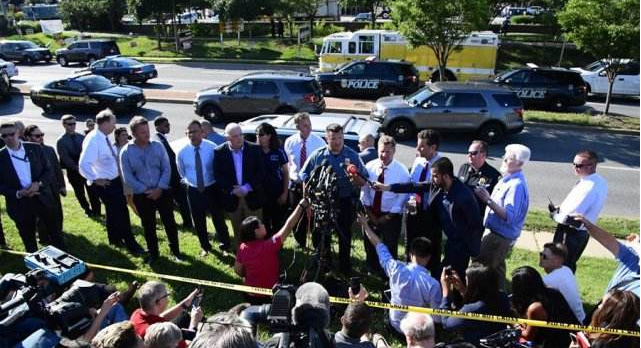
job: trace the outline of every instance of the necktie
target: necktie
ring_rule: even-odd
[[[196,176],[197,182],[197,188],[199,192],[203,192],[205,190],[204,179],[202,164],[202,161],[199,152],[199,147],[194,147],[195,157]]]
[[[120,164],[117,156],[114,150],[112,145],[109,140],[108,136],[106,136],[105,139],[108,147],[116,163],[118,170],[119,176],[120,174]]]
[[[382,200],[382,196],[383,192],[381,191],[376,191],[375,194],[373,202],[372,211],[373,212],[375,216],[380,216],[382,212],[381,210]],[[386,167],[381,167],[382,170],[377,179],[378,182],[383,183],[384,183],[384,175]]]
[[[429,162],[427,162],[426,161],[425,166],[421,172],[419,178],[419,182],[423,182],[426,180],[428,168],[429,168]],[[421,194],[417,194],[419,193],[415,194],[415,198],[417,205],[417,207],[421,207],[422,205],[422,198]]]
[[[306,146],[306,141],[304,138],[302,141],[302,144],[300,152],[300,168],[301,166],[301,169],[305,162],[307,157]]]

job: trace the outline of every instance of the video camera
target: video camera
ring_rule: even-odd
[[[519,339],[521,335],[521,329],[506,329],[495,333],[480,340],[480,346],[487,348],[524,348],[529,347],[519,343]]]
[[[293,309],[296,303],[296,299],[295,295],[297,288],[293,285],[286,285],[276,284],[273,289],[273,295],[271,304],[258,305],[250,306],[241,313],[241,316],[249,321],[254,327],[259,323],[268,325],[271,334],[277,334],[265,344],[265,347],[277,346],[278,347],[290,347],[290,343],[293,343],[295,347],[330,347],[328,339],[322,328],[312,324],[314,320],[304,320],[304,322],[295,324],[292,315]]]

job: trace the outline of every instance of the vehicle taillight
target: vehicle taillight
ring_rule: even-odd
[[[515,108],[514,110],[517,114],[520,119],[523,119],[523,114],[524,112],[522,108]]]
[[[303,99],[308,102],[311,103],[315,103],[319,101],[320,101],[320,99],[317,95],[313,94],[309,93],[311,94],[308,94],[304,95]]]
[[[581,94],[586,94],[587,92],[587,87],[584,85],[580,86],[579,85],[578,89]]]
[[[409,75],[405,77],[407,78],[406,79],[411,81],[412,82],[416,82],[417,80],[417,76],[413,75]]]

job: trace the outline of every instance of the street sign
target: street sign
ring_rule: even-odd
[[[310,28],[308,24],[303,25],[299,26],[298,35],[299,44],[308,41],[311,37],[311,32]]]
[[[219,24],[219,29],[221,33],[229,33],[240,32],[244,31],[244,24],[243,20],[235,20],[231,21],[220,21]]]
[[[178,35],[179,44],[182,50],[187,50],[191,49],[192,45],[193,38],[193,34],[191,30],[184,30],[186,31],[179,32]]]

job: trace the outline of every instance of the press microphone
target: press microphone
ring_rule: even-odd
[[[311,173],[306,182],[309,182],[321,173],[329,164],[329,160],[327,159],[323,159],[323,161],[319,164],[321,165],[316,166]]]
[[[353,164],[348,164],[345,170],[349,174],[356,175],[361,178],[365,181],[372,187],[374,184],[374,182],[370,181],[369,178],[365,177],[364,175],[360,173],[357,166]]]

